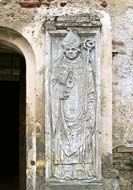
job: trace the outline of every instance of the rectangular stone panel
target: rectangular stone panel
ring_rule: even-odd
[[[45,129],[46,137],[46,150],[45,154],[46,158],[46,176],[45,180],[50,184],[64,182],[73,182],[71,186],[64,184],[65,189],[83,189],[87,188],[88,190],[94,189],[92,183],[88,186],[84,185],[82,186],[82,182],[87,184],[91,182],[98,182],[101,178],[101,158],[99,148],[99,138],[98,134],[100,127],[100,64],[99,59],[100,50],[99,46],[100,38],[100,32],[99,28],[86,28],[80,27],[78,28],[56,29],[47,30],[47,53],[46,57],[47,61],[46,72],[46,84],[45,88],[46,94],[46,125]],[[56,184],[54,189],[64,189],[62,185],[56,186]],[[80,182],[81,186],[73,186],[76,181]],[[95,183],[95,189],[101,189],[100,185]],[[46,189],[52,190],[54,186],[48,185]]]

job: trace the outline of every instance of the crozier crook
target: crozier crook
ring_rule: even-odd
[[[91,54],[90,53],[95,46],[95,41],[90,39],[86,39],[84,42],[84,47],[87,51],[87,63],[89,64],[90,63],[92,68],[93,76],[95,80],[95,72],[93,64],[92,65]]]

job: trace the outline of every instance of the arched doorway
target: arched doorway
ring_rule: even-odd
[[[20,123],[19,123],[21,131],[17,137],[19,136],[19,144],[18,148],[20,153],[17,162],[19,162],[16,168],[16,171],[19,171],[19,176],[15,179],[19,179],[14,181],[16,184],[20,183],[15,187],[18,189],[11,189],[14,190],[32,190],[36,188],[36,128],[35,130],[36,124],[36,85],[35,87],[36,82],[36,78],[35,57],[34,52],[31,46],[24,36],[18,32],[12,29],[0,26],[0,47],[2,52],[6,54],[4,57],[9,58],[12,66],[16,64],[16,67],[19,67],[19,71],[14,69],[13,73],[19,74],[19,77],[16,76],[11,79],[16,78],[15,80],[20,80],[13,83],[19,83],[18,88],[19,94],[18,92],[19,100],[19,105],[17,108],[17,113],[19,109],[19,118]],[[8,160],[12,166],[13,165],[10,159],[10,154],[13,154],[9,145],[7,150]],[[9,100],[10,95],[7,92]],[[6,117],[7,121],[10,118]],[[3,140],[6,142],[7,138]],[[14,91],[12,86],[11,90]],[[21,62],[18,65],[17,62]],[[14,63],[12,62],[14,58]],[[5,148],[4,142],[3,145]],[[12,58],[12,54],[14,55]],[[16,113],[15,119],[17,115]],[[17,133],[18,135],[18,130]]]
[[[8,44],[1,44],[0,49],[0,107],[0,155],[1,153],[0,160],[0,189],[5,190],[19,190],[23,188],[25,190],[26,178],[26,65],[24,57],[17,51],[14,48],[10,47],[10,43]]]

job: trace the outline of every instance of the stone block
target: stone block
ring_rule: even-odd
[[[131,147],[119,147],[118,149],[117,147],[117,152],[122,152],[120,153],[129,152],[133,152],[133,148]]]
[[[86,184],[88,183],[82,184],[77,184],[79,183],[74,184],[70,183],[71,184],[67,183],[63,184],[50,183],[45,185],[45,190],[103,190],[103,188],[101,184],[99,183],[92,183]]]
[[[117,152],[113,154],[114,159],[115,158],[118,158],[123,157],[123,153],[119,152]]]
[[[111,168],[111,169],[104,170],[103,173],[103,177],[105,178],[109,178],[107,179],[112,178],[117,178],[119,175],[119,171],[115,169]]]
[[[106,178],[103,179],[104,183],[104,189],[107,190],[120,190],[120,186],[119,181],[116,177],[116,180],[115,178],[111,179],[112,178],[108,179],[104,179]]]

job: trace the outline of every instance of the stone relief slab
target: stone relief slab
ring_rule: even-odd
[[[96,181],[100,179],[100,165],[99,142],[97,132],[99,129],[99,122],[100,114],[99,110],[100,98],[100,87],[99,72],[100,68],[99,59],[99,29],[81,29],[70,28],[65,30],[51,30],[47,32],[47,58],[46,81],[46,98],[47,102],[46,107],[46,159],[46,180],[49,181],[77,181]]]

